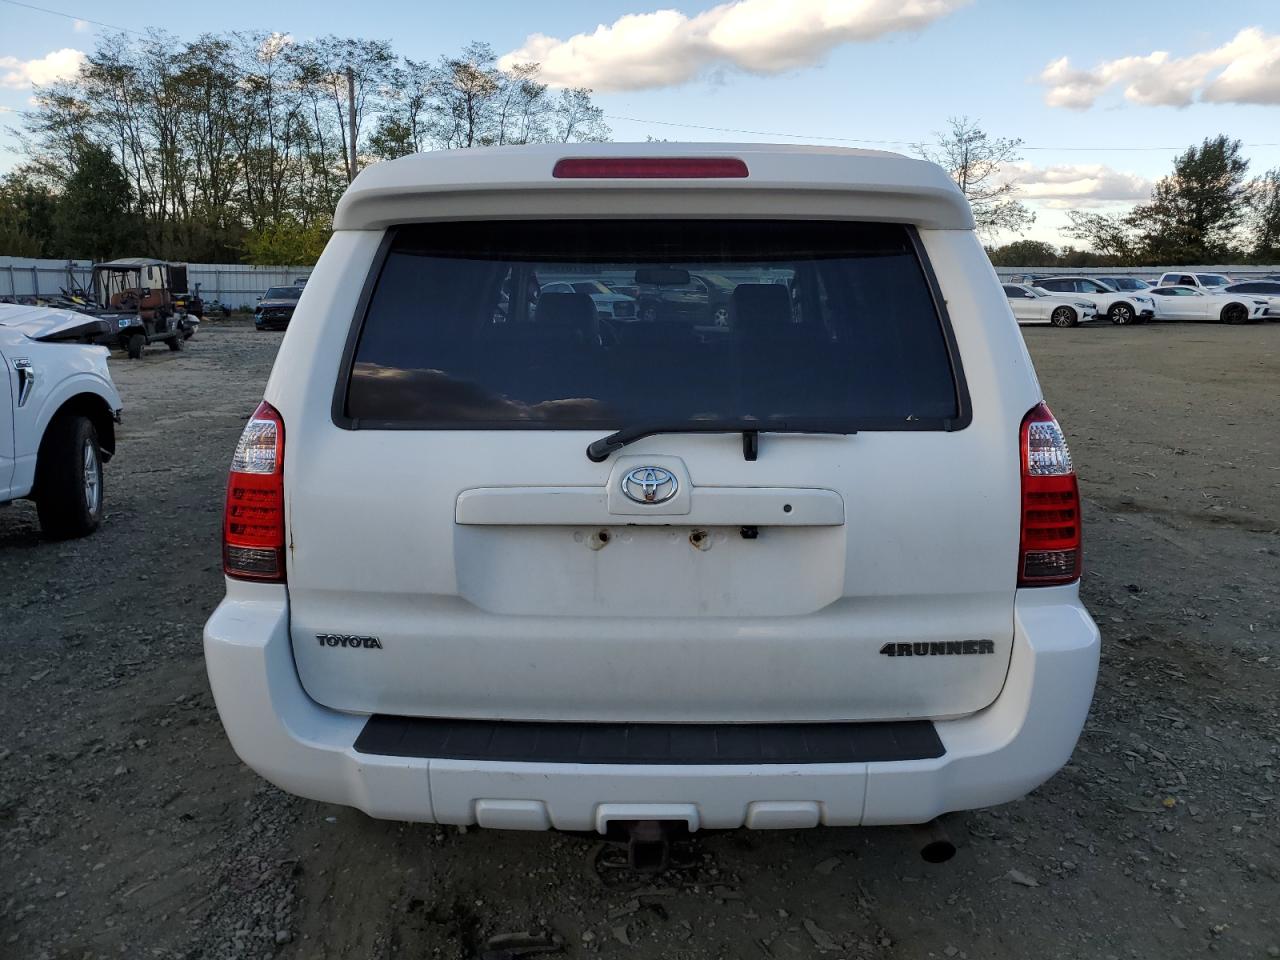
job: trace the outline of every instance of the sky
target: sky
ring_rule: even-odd
[[[912,152],[915,144],[932,140],[952,116],[969,116],[991,135],[1023,139],[1022,162],[1007,172],[1038,217],[1024,237],[1062,244],[1067,208],[1115,212],[1142,200],[1184,147],[1220,133],[1242,140],[1254,174],[1280,166],[1280,0],[1078,0],[1068,8],[1035,0],[620,0],[564,0],[549,4],[499,0],[333,3],[316,0],[229,0],[197,5],[115,0],[32,0],[50,14],[10,0],[0,0],[0,128],[0,173],[17,165],[20,118],[35,85],[67,74],[113,25],[139,31],[157,25],[187,40],[207,31],[272,30],[302,39],[328,33],[388,40],[399,54],[419,61],[454,53],[478,39],[515,61],[537,60],[553,84],[592,87],[617,141],[672,140],[806,142]]]

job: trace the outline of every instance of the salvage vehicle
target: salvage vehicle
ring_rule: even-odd
[[[199,324],[174,302],[174,273],[180,270],[179,288],[186,290],[186,267],[148,258],[126,258],[93,265],[91,285],[94,305],[85,309],[107,322],[110,329],[99,342],[124,350],[130,359],[140,358],[146,345],[163,341],[171,351],[180,351]]]
[[[1251,300],[1266,300],[1268,305],[1264,317],[1269,320],[1280,320],[1280,281],[1270,280],[1250,280],[1231,284],[1220,289],[1224,293],[1238,295],[1248,295]]]
[[[22,498],[35,500],[41,531],[52,540],[85,536],[100,525],[103,506],[103,466],[115,453],[115,425],[120,421],[122,403],[109,374],[106,348],[91,343],[107,331],[107,321],[77,312],[52,308],[0,305],[0,452],[0,507]]]
[[[287,329],[303,290],[302,285],[270,287],[258,300],[254,315],[255,328],[259,330]]]
[[[298,316],[231,458],[222,538],[226,594],[203,630],[210,685],[230,743],[248,766],[285,790],[386,818],[501,828],[587,831],[629,841],[635,865],[660,864],[667,839],[703,829],[928,823],[926,858],[954,853],[934,817],[1019,799],[1069,759],[1093,698],[1100,634],[1080,601],[1081,503],[1064,433],[1048,407],[962,194],[939,166],[887,153],[819,147],[664,143],[504,146],[419,154],[367,167],[345,192]],[[631,278],[637,289],[687,289],[693,275],[730,281],[727,324],[605,322],[587,293],[541,293],[531,276]]]
[[[1003,284],[1002,287],[1013,315],[1019,324],[1030,324],[1045,323],[1064,328],[1077,326],[1081,319],[1090,319],[1099,313],[1099,307],[1092,301],[1065,294],[1053,294],[1026,284]]]
[[[1159,286],[1151,290],[1157,304],[1157,316],[1163,320],[1217,321],[1228,324],[1241,324],[1261,321],[1266,318],[1269,302],[1265,297],[1251,294],[1236,294],[1195,288],[1189,286],[1177,285],[1173,286]]]
[[[1108,318],[1113,324],[1120,325],[1145,322],[1155,316],[1155,307],[1153,299],[1149,292],[1121,291],[1112,288],[1099,279],[1081,276],[1057,276],[1038,280],[1034,283],[1037,288],[1053,294],[1077,294],[1088,298],[1096,304],[1098,316]]]

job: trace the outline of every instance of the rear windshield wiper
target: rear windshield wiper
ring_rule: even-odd
[[[595,463],[603,462],[613,453],[631,443],[650,436],[671,433],[724,433],[741,432],[743,439],[744,460],[753,461],[758,458],[760,432],[848,435],[856,434],[858,430],[840,426],[812,426],[786,423],[781,421],[767,421],[729,424],[711,421],[702,422],[694,421],[677,424],[639,424],[623,428],[588,445],[586,452],[588,459]]]

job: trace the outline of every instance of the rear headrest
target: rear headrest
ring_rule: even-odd
[[[779,284],[738,284],[730,296],[730,322],[735,329],[748,333],[768,333],[781,330],[792,322],[791,304],[788,288]]]
[[[576,332],[588,339],[598,337],[598,319],[594,302],[587,293],[543,293],[538,300],[535,318],[535,326],[543,331],[553,328]]]

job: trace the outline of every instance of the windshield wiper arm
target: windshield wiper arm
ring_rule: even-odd
[[[856,429],[833,426],[805,426],[776,421],[752,421],[730,424],[712,421],[702,422],[695,421],[676,424],[638,424],[623,428],[588,445],[586,452],[588,459],[596,463],[603,462],[613,453],[631,443],[650,436],[669,433],[727,433],[742,432],[744,460],[756,460],[758,451],[758,436],[760,432],[852,435],[857,433]]]

